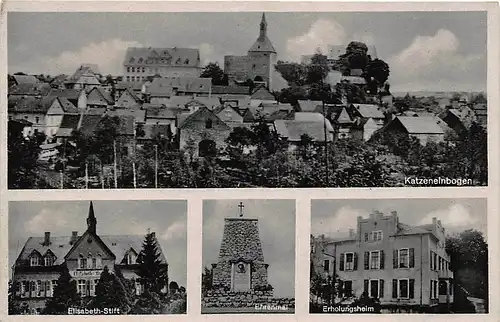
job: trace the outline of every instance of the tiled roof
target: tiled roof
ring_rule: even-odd
[[[87,64],[84,64],[77,69],[73,75],[66,80],[66,84],[73,84],[75,83],[87,85],[100,85],[100,83],[96,75],[97,72],[93,70],[91,65]]]
[[[50,83],[51,85],[58,86],[64,84],[68,77],[67,75],[62,74],[53,78]]]
[[[87,135],[92,135],[97,127],[102,118],[102,115],[83,114],[80,127],[78,130],[81,131],[82,134]]]
[[[353,104],[362,117],[367,118],[382,119],[385,117],[383,113],[377,105],[371,104]]]
[[[59,97],[57,98],[62,108],[65,113],[78,113],[79,111],[79,109],[72,104],[67,98],[63,97]]]
[[[111,96],[107,91],[100,87],[95,87],[91,89],[90,89],[87,95],[88,95],[89,97],[92,92],[97,92],[100,97],[104,99],[106,104],[108,105],[113,103],[113,100]],[[88,100],[87,103],[89,105],[97,105],[102,103],[99,101],[94,101]]]
[[[81,116],[80,114],[64,114],[56,136],[60,136],[60,134],[67,133],[69,132],[66,130],[76,130],[78,126]],[[58,132],[61,131],[61,133]]]
[[[396,235],[406,235],[425,234],[433,232],[429,230],[422,227],[416,226],[411,226],[401,223],[399,223],[397,228],[398,228]]]
[[[55,265],[59,265],[64,262],[64,258],[72,248],[74,246],[70,244],[71,236],[55,237],[50,236],[50,240],[51,244],[47,246],[44,243],[44,237],[29,237],[17,259],[16,264],[28,264],[29,258],[33,251],[35,251],[44,256],[49,250],[56,256]],[[118,263],[122,261],[128,251],[133,248],[136,253],[141,253],[144,236],[138,235],[105,235],[99,237],[114,254]],[[165,255],[160,250],[160,259],[162,263],[166,263]]]
[[[108,110],[107,115],[112,116],[130,116],[134,117],[135,121],[136,122],[140,123],[145,121],[146,115],[146,110],[141,110],[121,109],[115,109],[117,110],[109,111]]]
[[[146,65],[151,66],[171,66],[194,67],[199,67],[200,61],[198,49],[184,48],[163,48],[129,47],[126,52],[124,61],[124,65],[129,66],[142,66]]]
[[[437,122],[437,118],[433,117],[402,117],[398,116],[397,118],[410,134],[444,134],[443,129],[439,126]]]
[[[143,82],[132,82],[120,81],[115,85],[115,89],[120,90],[131,89],[134,91],[140,91],[142,90]]]
[[[209,93],[211,90],[211,79],[207,78],[183,77],[166,77],[162,78],[155,78],[152,83],[148,86],[146,91],[152,96],[171,96],[174,92],[174,88],[177,88],[177,91],[181,92],[196,93]]]
[[[276,50],[271,42],[268,38],[266,33],[261,33],[255,42],[252,46],[248,51],[249,52],[267,52],[276,53]],[[267,29],[267,24],[265,18],[265,14],[263,14],[261,24],[265,24]]]
[[[50,84],[44,83],[31,84],[29,83],[25,83],[23,84],[10,86],[8,89],[8,93],[9,97],[12,96],[17,95],[38,96],[42,96],[47,95],[51,88],[50,89]]]
[[[231,94],[248,95],[249,93],[249,87],[247,86],[228,86],[212,85],[212,94]]]
[[[251,99],[253,99],[266,100],[275,101],[276,99],[272,93],[266,88],[261,86],[254,90],[252,94],[251,95]]]
[[[188,115],[183,120],[178,126],[179,128],[183,128],[187,126],[190,123],[196,120],[196,118],[200,116],[200,115],[204,115],[211,119],[215,121],[214,123],[218,123],[219,124],[223,127],[230,129],[230,127],[216,115],[206,107],[201,107],[194,112]],[[179,117],[183,114],[179,114],[178,117]]]
[[[325,119],[321,113],[305,112],[296,112],[295,115],[294,119],[297,121],[308,122],[306,121],[315,122],[323,122]]]
[[[8,109],[9,112],[28,113],[46,113],[48,108],[42,104],[42,98],[31,96],[16,98],[9,98]]]
[[[17,85],[18,84],[28,84],[33,85],[39,83],[39,81],[35,76],[29,75],[12,75]]]

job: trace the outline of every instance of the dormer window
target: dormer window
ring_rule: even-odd
[[[138,63],[142,63],[143,62],[143,58],[141,58],[143,57],[139,58]]]
[[[46,254],[44,260],[44,265],[47,266],[53,266],[55,262],[55,258],[52,254],[48,253],[50,254]]]
[[[81,269],[86,269],[87,267],[87,259],[82,256],[84,255],[80,255],[78,259],[78,268]]]
[[[189,59],[186,59],[184,62],[185,65],[188,65],[189,63]]]
[[[136,263],[137,258],[136,254],[132,248],[128,253],[126,257],[126,261],[127,265],[131,265]]]
[[[94,267],[98,268],[102,268],[102,258],[100,254],[98,254],[96,258],[96,266]]]
[[[38,254],[34,253],[30,258],[30,266],[40,266],[40,258]]]

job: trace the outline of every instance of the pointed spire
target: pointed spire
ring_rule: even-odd
[[[262,13],[262,16],[260,26],[260,34],[259,39],[263,40],[263,39],[267,37],[267,24],[265,16],[265,13]]]
[[[93,202],[91,200],[90,202],[89,211],[87,220],[87,224],[88,228],[87,230],[91,233],[96,233],[96,229],[97,221],[94,212],[93,206]]]

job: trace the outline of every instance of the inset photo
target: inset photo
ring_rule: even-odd
[[[295,200],[205,200],[203,204],[203,261],[202,284],[202,314],[247,313],[294,313],[295,307]]]
[[[487,199],[378,199],[374,200],[311,200],[310,295],[310,313],[337,314],[344,313],[488,313],[488,243],[486,234]]]
[[[185,314],[187,306],[186,284],[187,272],[187,201],[114,201],[87,201],[9,202],[9,268],[8,315],[109,315],[132,314]]]

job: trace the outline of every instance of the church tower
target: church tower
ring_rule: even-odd
[[[272,75],[277,58],[277,53],[272,43],[269,39],[267,35],[267,23],[265,13],[263,13],[260,24],[259,36],[257,39],[248,51],[248,57],[254,57],[259,60],[258,66],[257,67],[260,71],[255,74],[262,74],[264,79],[267,81],[267,85],[270,90],[272,90]]]
[[[96,218],[94,214],[93,204],[91,200],[90,204],[88,216],[87,221],[87,226],[88,226],[87,230],[89,233],[96,234],[96,228],[97,222]]]

